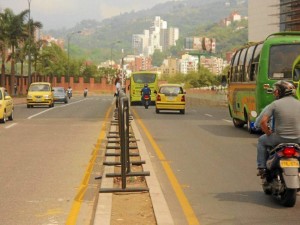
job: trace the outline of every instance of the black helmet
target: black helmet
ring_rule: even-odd
[[[277,90],[278,90],[278,95],[279,95],[278,97],[279,99],[284,97],[287,96],[294,94],[295,86],[293,84],[283,80],[281,80],[277,82],[274,85],[274,91]]]

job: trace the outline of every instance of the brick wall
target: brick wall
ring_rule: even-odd
[[[108,82],[107,78],[103,78],[102,77],[101,82],[95,82],[94,78],[90,78],[89,83],[85,83],[83,77],[79,77],[79,81],[77,82],[74,81],[74,77],[70,77],[70,79],[69,83],[65,81],[65,77],[61,77],[60,82],[58,81],[57,77],[53,77],[51,80],[50,77],[40,76],[32,76],[32,82],[48,82],[52,83],[53,86],[58,86],[63,87],[66,89],[70,86],[73,90],[75,92],[83,92],[84,88],[88,88],[89,92],[98,93],[114,93],[115,89],[114,81],[111,83]],[[17,92],[17,94],[26,94],[28,87],[28,79],[20,76],[16,76]],[[6,79],[5,84],[5,88],[10,92],[10,76],[8,75],[4,78]],[[126,80],[126,91],[130,81]],[[13,96],[14,93],[9,93]],[[49,81],[52,80],[52,82]]]

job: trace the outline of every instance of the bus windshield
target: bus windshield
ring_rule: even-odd
[[[292,79],[292,69],[294,60],[296,59],[299,54],[300,50],[300,44],[285,44],[283,45],[275,45],[270,48],[269,72],[269,78],[272,79]]]
[[[142,74],[134,74],[133,77],[133,81],[136,83],[144,84],[145,83],[154,83],[156,78],[156,74],[148,74],[150,73],[145,74],[141,73]]]

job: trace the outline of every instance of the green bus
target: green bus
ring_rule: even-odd
[[[151,103],[154,104],[155,102],[156,96],[154,92],[159,90],[158,89],[158,74],[157,72],[147,71],[137,71],[139,72],[134,72],[131,74],[130,81],[130,104],[132,105],[141,103],[141,91],[145,84],[148,84],[148,86],[151,90]]]
[[[292,69],[293,75],[293,80],[296,87],[296,95],[299,100],[300,98],[300,52],[299,55],[296,59],[293,64],[293,71]]]
[[[281,32],[272,34],[263,41],[258,43],[254,43],[239,49],[235,52],[231,60],[230,67],[228,74],[228,106],[230,115],[233,121],[234,126],[241,128],[246,124],[249,132],[251,133],[255,131],[254,126],[255,118],[250,114],[253,110],[259,115],[263,108],[274,100],[274,98],[272,90],[273,84],[279,80],[285,80],[293,82],[293,75],[292,71],[294,62],[297,57],[300,53],[300,32]]]

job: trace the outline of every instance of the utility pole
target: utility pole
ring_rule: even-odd
[[[74,32],[73,32],[67,35],[67,57],[68,55],[67,60],[68,58],[67,65],[68,65],[67,72],[67,77],[68,83],[69,85],[70,73],[69,75],[70,69],[69,61],[70,55],[70,51],[69,49],[70,45],[69,47],[71,36],[75,34],[81,33],[81,31],[76,31]]]
[[[31,11],[30,4],[31,4],[31,0],[28,0],[29,12],[28,30],[29,34],[28,32],[29,42],[29,47],[28,62],[28,85],[27,85],[29,88],[29,84],[30,85],[32,81],[31,72],[31,23],[30,25],[31,21],[30,15]]]

